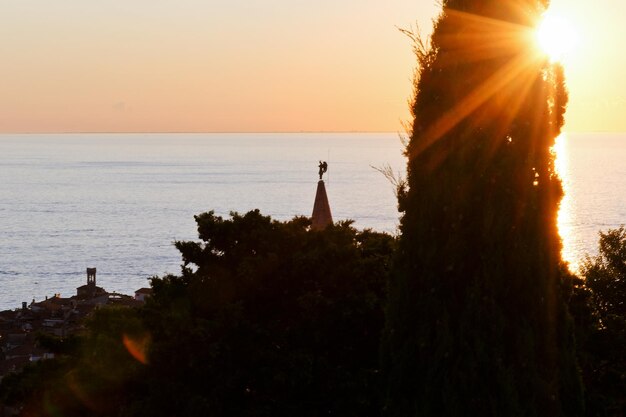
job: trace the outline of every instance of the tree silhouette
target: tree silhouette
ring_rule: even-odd
[[[572,307],[573,314],[576,319],[579,336],[577,342],[581,348],[579,354],[584,376],[588,416],[623,416],[626,412],[626,230],[623,226],[600,234],[598,255],[594,257],[587,257],[580,268],[587,288],[575,288],[574,295],[591,295],[586,304]],[[591,310],[586,312],[585,307]]]
[[[428,48],[415,37],[419,65],[412,108],[414,118],[408,147],[407,186],[399,190],[399,209],[403,212],[397,269],[391,283],[385,346],[388,384],[386,411],[388,416],[505,415],[579,415],[582,408],[580,381],[577,372],[570,321],[559,291],[561,244],[556,225],[557,209],[562,194],[561,183],[555,173],[552,147],[562,125],[567,98],[561,66],[549,62],[532,44],[532,31],[548,1],[445,0]]]
[[[334,224],[321,231],[309,230],[310,220],[299,217],[287,222],[274,221],[255,210],[242,215],[233,212],[232,218],[225,219],[210,212],[196,216],[201,242],[176,242],[185,264],[182,275],[153,280],[154,296],[146,306],[146,322],[155,342],[151,350],[150,403],[154,415],[278,416],[379,416],[379,353],[380,337],[384,323],[383,303],[394,240],[388,235],[367,231],[357,232],[347,221]]]
[[[356,230],[345,220],[319,231],[311,230],[310,219],[299,217],[281,223],[255,210],[224,219],[210,212],[196,216],[200,241],[175,242],[183,257],[182,274],[152,279],[153,294],[142,308],[114,309],[106,307],[97,309],[76,341],[46,338],[45,343],[56,348],[57,359],[37,362],[20,373],[6,378],[0,383],[0,403],[23,407],[23,415],[62,416],[303,416],[380,416],[379,346],[384,322],[383,306],[395,239],[386,234]]]

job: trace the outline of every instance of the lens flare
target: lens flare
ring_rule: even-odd
[[[130,355],[138,361],[144,365],[148,364],[148,358],[147,353],[148,347],[151,341],[150,335],[146,334],[139,336],[124,334],[123,337],[123,343]]]

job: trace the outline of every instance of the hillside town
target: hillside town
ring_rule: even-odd
[[[142,305],[150,295],[152,290],[148,288],[138,289],[133,296],[108,291],[96,285],[96,268],[87,268],[87,283],[76,288],[76,295],[65,298],[58,293],[39,302],[33,300],[30,304],[23,302],[21,308],[0,312],[0,381],[7,375],[13,372],[18,372],[27,364],[41,360],[53,358],[54,354],[38,345],[38,335],[47,334],[62,338],[76,334],[83,329],[83,321],[93,310],[106,305],[133,307]]]

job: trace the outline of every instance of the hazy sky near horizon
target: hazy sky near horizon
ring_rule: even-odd
[[[419,25],[423,33],[428,33],[439,8],[434,0],[395,0],[387,3],[376,0],[208,0],[57,0],[1,0],[0,7],[0,132],[148,131],[401,131],[401,121],[410,119],[407,104],[412,94],[411,78],[415,63],[409,40],[396,29]],[[553,0],[553,8],[566,16],[580,33],[579,46],[565,62],[571,96],[566,128],[570,131],[626,131],[626,58],[622,53],[626,44],[626,34],[622,20],[626,13],[626,6],[618,0]]]

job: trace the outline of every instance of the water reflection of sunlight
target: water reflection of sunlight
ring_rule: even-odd
[[[573,213],[572,200],[570,192],[569,163],[569,157],[566,134],[561,134],[556,140],[553,149],[556,157],[555,162],[555,167],[558,174],[562,181],[564,192],[564,196],[560,204],[557,222],[559,233],[563,242],[562,255],[563,259],[568,263],[570,270],[576,271],[578,267],[578,262],[572,249],[574,246],[572,228]]]

